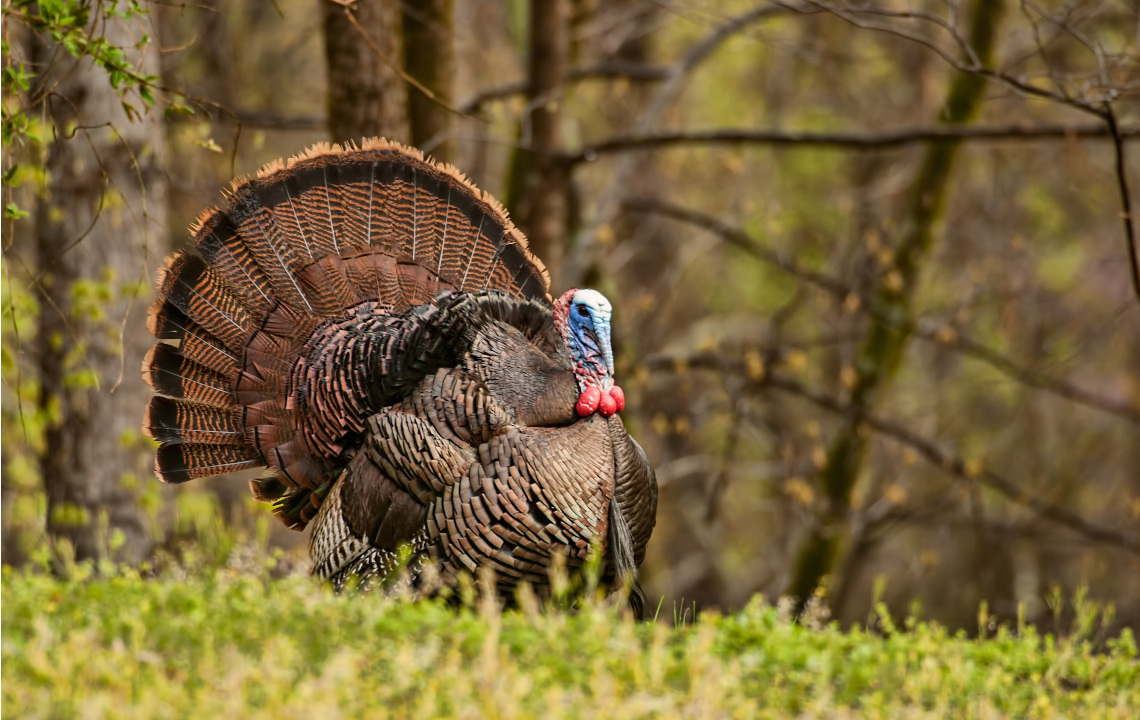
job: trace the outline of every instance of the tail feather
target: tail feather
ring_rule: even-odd
[[[274,212],[282,212],[285,207],[289,207],[289,213],[298,227],[303,227],[307,245],[314,259],[327,255],[337,255],[349,248],[343,247],[338,236],[342,234],[334,222],[331,195],[329,191],[328,178],[329,165],[323,165],[319,182],[310,187],[299,187],[294,178],[288,179],[283,185],[287,190],[292,186],[296,187],[298,194],[290,199],[288,205],[278,205]]]
[[[371,218],[374,208],[373,165],[366,170],[343,164],[329,163],[325,166],[325,209],[327,217],[335,231],[335,239],[338,255],[349,255],[371,247],[372,241]]]
[[[301,529],[315,516],[321,502],[331,487],[332,482],[328,482],[316,489],[293,489],[274,476],[249,480],[249,484],[252,496],[260,502],[274,503],[274,513],[287,527]]]
[[[263,464],[262,460],[248,448],[230,445],[216,445],[189,443],[185,444],[168,444],[161,445],[156,453],[156,473],[165,483],[178,484],[197,478],[255,468]]]
[[[298,284],[294,271],[315,259],[307,238],[303,233],[287,230],[283,231],[270,211],[259,202],[254,188],[247,184],[236,188],[228,213],[246,241],[246,245],[266,276],[275,296],[288,305],[313,315],[313,309]]]
[[[348,276],[346,264],[340,255],[327,255],[300,271],[297,275],[300,284],[317,314],[323,317],[332,317],[343,314],[346,310],[364,300],[359,288],[355,287]]]
[[[317,246],[347,257],[366,244],[385,254],[423,266],[454,286],[465,290],[498,289],[518,297],[546,298],[550,278],[541,262],[529,252],[525,236],[515,228],[502,206],[489,195],[478,190],[455,168],[425,160],[419,152],[378,138],[364,141],[362,150],[323,145],[286,163],[270,163],[256,179],[235,189],[235,201],[248,192],[277,219],[275,225],[300,257],[302,248]],[[495,274],[499,256],[510,270]],[[425,302],[431,297],[408,298],[414,304]]]
[[[401,262],[399,266],[398,278],[403,304],[409,307],[421,304],[420,298],[433,296],[442,290],[455,289],[454,287],[443,281],[431,271],[423,266],[415,263]]]
[[[230,350],[240,350],[252,325],[250,313],[238,299],[231,293],[220,277],[196,255],[175,255],[166,268],[159,270],[158,284],[160,293],[172,304],[211,333],[223,341]]]
[[[179,341],[178,350],[181,355],[221,374],[230,374],[238,365],[238,358],[226,348],[224,343],[168,301],[160,298],[149,311],[148,330],[159,339]]]
[[[222,409],[198,403],[177,400],[160,396],[152,398],[147,408],[143,428],[148,436],[163,443],[181,444],[185,443],[245,446],[245,431],[241,424],[240,412],[236,408]]]
[[[287,492],[274,500],[273,512],[285,526],[291,529],[303,529],[316,515],[324,498],[332,487],[333,482],[329,481],[314,489],[306,488],[295,489]]]
[[[234,396],[237,404],[245,406],[269,402],[279,399],[279,391],[284,381],[285,373],[256,363],[251,363],[244,368],[239,375],[235,384]],[[277,419],[286,416],[282,414]]]
[[[392,307],[393,312],[403,312],[411,308],[404,297],[398,278],[399,274],[395,257],[370,249],[346,258],[346,275],[353,286],[357,289],[362,299],[379,299]]]
[[[197,249],[203,258],[226,282],[228,287],[255,313],[263,312],[272,306],[274,302],[269,278],[258,264],[244,238],[239,233],[229,216],[224,211],[214,210],[202,216],[196,225]]]
[[[254,479],[250,479],[249,483],[251,494],[254,498],[260,502],[272,502],[278,500],[288,492],[290,488],[279,480],[276,476],[270,476]]]
[[[269,466],[278,472],[284,481],[296,488],[312,488],[316,486],[314,479],[322,476],[327,469],[326,463],[317,458],[312,457],[304,442],[298,438],[293,438],[288,441],[274,446],[268,454]]]
[[[164,343],[158,343],[145,355],[142,366],[143,377],[157,393],[173,398],[183,399],[217,407],[236,407],[230,380],[224,376],[183,356],[174,346]]]

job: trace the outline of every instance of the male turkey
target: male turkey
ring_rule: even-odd
[[[143,362],[143,374],[158,395],[149,402],[143,430],[161,443],[156,455],[156,474],[170,484],[266,465],[274,474],[250,482],[251,492],[291,528],[311,526],[313,573],[340,586],[352,575],[369,584],[392,573],[402,546],[410,546],[412,574],[430,557],[447,585],[461,573],[491,568],[504,596],[523,580],[543,589],[554,556],[564,556],[570,569],[581,566],[594,545],[601,547],[610,576],[634,579],[655,521],[657,489],[653,468],[618,418],[625,398],[613,380],[609,302],[596,290],[570,290],[551,304],[548,275],[502,207],[452,167],[425,160],[419,152],[384,140],[367,140],[361,148],[320,145],[294,159],[269,164],[255,178],[235,181],[227,209],[207,209],[192,228],[198,254],[176,254],[158,274],[159,298],[149,314],[149,329],[159,340]],[[630,602],[640,614],[641,598],[636,586]]]

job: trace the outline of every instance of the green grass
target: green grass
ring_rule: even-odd
[[[588,602],[575,611],[526,609],[502,612],[483,600],[462,608],[378,596],[339,597],[302,576],[281,578],[222,569],[167,573],[148,581],[128,572],[108,577],[65,580],[3,568],[2,712],[5,718],[121,717],[126,718],[435,718],[929,717],[1140,718],[1140,665],[1133,636],[1127,630],[1095,653],[1088,638],[1093,622],[1063,637],[1000,629],[984,640],[952,635],[935,624],[908,621],[898,627],[881,615],[876,632],[841,630],[833,624],[813,629],[791,622],[784,611],[758,601],[731,616],[701,615],[695,623],[634,623],[605,601]]]

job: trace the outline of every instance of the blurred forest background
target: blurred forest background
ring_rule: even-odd
[[[281,527],[236,476],[165,487],[152,476],[153,446],[138,430],[149,391],[139,377],[153,278],[165,255],[188,244],[187,226],[233,177],[319,142],[385,135],[453,163],[504,202],[553,272],[555,288],[596,286],[614,302],[618,376],[631,401],[623,418],[657,467],[662,504],[643,573],[649,597],[733,610],[755,594],[821,596],[835,618],[864,621],[875,598],[958,627],[976,628],[980,601],[997,617],[1051,623],[1054,588],[1116,603],[1118,623],[1140,628],[1140,294],[1132,214],[1140,204],[1140,6],[1133,0],[407,0],[3,1],[3,563],[46,561],[54,553],[135,562],[197,544],[219,554],[258,540],[303,563],[306,538]]]

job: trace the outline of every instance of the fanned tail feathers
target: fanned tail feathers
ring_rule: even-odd
[[[159,341],[143,361],[143,374],[157,394],[147,409],[143,430],[162,444],[156,455],[156,472],[163,481],[176,482],[268,465],[277,475],[251,481],[251,490],[258,499],[275,502],[278,514],[289,526],[304,527],[328,491],[338,458],[316,457],[298,434],[303,431],[290,381],[292,367],[322,323],[351,316],[352,309],[369,302],[372,312],[400,313],[427,302],[441,290],[473,291],[496,290],[518,298],[548,299],[549,278],[541,262],[530,253],[525,240],[496,199],[478,189],[453,167],[425,159],[418,151],[381,139],[368,139],[360,147],[319,144],[296,157],[267,164],[255,178],[235,181],[227,208],[206,210],[192,227],[197,253],[175,255],[158,274],[159,299],[151,309],[147,326]]]

